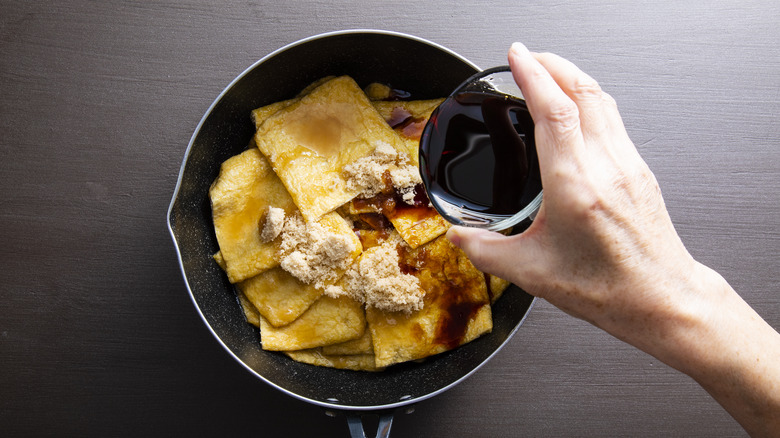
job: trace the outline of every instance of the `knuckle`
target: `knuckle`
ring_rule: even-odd
[[[549,73],[545,68],[540,65],[536,64],[530,69],[531,79],[535,82],[539,80],[544,81],[548,79]]]
[[[553,126],[555,130],[561,133],[566,133],[575,131],[579,128],[580,122],[579,111],[576,105],[571,101],[561,101],[551,103],[547,115],[547,119]]]
[[[617,109],[617,103],[615,99],[609,94],[605,92],[601,92],[601,99],[604,104],[612,108]]]
[[[601,99],[604,93],[597,81],[590,77],[581,75],[576,78],[572,86],[572,94],[579,99]]]
[[[641,182],[640,190],[641,188],[640,197],[643,199],[661,199],[662,195],[660,186],[654,174],[646,167],[640,171],[639,179]]]

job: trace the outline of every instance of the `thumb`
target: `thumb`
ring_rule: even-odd
[[[525,266],[524,260],[526,251],[521,242],[523,235],[505,236],[499,233],[480,229],[457,226],[452,226],[447,233],[447,238],[455,245],[462,249],[477,269],[487,273],[492,274],[516,284],[521,280]]]

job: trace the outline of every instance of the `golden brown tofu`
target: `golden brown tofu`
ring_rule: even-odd
[[[419,207],[407,207],[397,208],[393,213],[389,215],[389,219],[404,240],[413,248],[415,248],[428,242],[445,233],[451,225],[432,208],[427,206]]]
[[[462,252],[443,236],[415,250],[402,250],[402,269],[418,278],[425,293],[423,309],[409,314],[398,312],[385,312],[372,308],[367,308],[366,315],[373,340],[377,366],[382,367],[406,361],[420,359],[452,349],[470,341],[492,330],[491,308],[483,274],[475,268]]]
[[[326,355],[337,355],[341,356],[346,355],[364,355],[369,354],[373,356],[373,344],[369,329],[365,330],[363,335],[359,338],[341,343],[325,346],[322,347],[322,353]]]
[[[323,353],[321,349],[307,349],[309,350],[289,351],[284,353],[296,361],[313,365],[342,369],[346,369],[358,371],[380,371],[383,369],[376,366],[375,359],[373,354],[339,355],[330,355]]]
[[[261,317],[260,322],[261,339],[262,347],[267,350],[282,351],[289,351],[307,349],[339,343],[358,338],[363,335],[366,324],[365,315],[362,304],[350,298],[345,297],[333,298],[323,295],[301,316],[286,326],[274,327],[268,321]]]
[[[274,267],[238,284],[239,289],[256,310],[260,314],[273,326],[282,326],[290,323],[302,314],[322,295],[322,291],[317,289],[312,285],[306,285],[279,267]]]
[[[506,290],[511,284],[509,281],[503,279],[493,275],[486,274],[489,294],[491,299],[491,304],[494,304],[503,294]]]
[[[253,110],[251,114],[251,118],[256,130],[260,128],[265,121],[272,115],[298,101],[298,98],[273,103]]]
[[[263,242],[260,236],[261,221],[268,207],[277,207],[289,212],[295,211],[295,205],[268,162],[257,148],[251,148],[227,160],[222,164],[219,175],[212,185],[209,192],[215,231],[225,269],[230,282],[235,283],[252,277],[278,264],[274,257],[277,247],[274,242]]]
[[[363,92],[351,77],[326,77],[312,83],[293,98],[257,108],[250,115],[257,131],[248,150],[224,162],[210,190],[215,229],[220,249],[213,258],[236,286],[238,299],[248,323],[259,327],[262,349],[282,352],[301,363],[351,370],[378,371],[396,363],[421,359],[458,347],[492,330],[491,306],[509,285],[505,280],[479,272],[461,251],[441,235],[451,226],[429,205],[416,168],[420,134],[432,112],[444,100],[397,101],[398,91],[381,84],[371,84]]]
[[[377,112],[358,85],[350,77],[339,77],[326,82],[298,100],[267,118],[257,131],[255,140],[258,147],[270,161],[273,167],[307,221],[312,221],[347,202],[358,194],[357,189],[349,187],[342,171],[345,166],[371,153],[379,143],[385,143],[400,151],[405,151],[405,144]]]
[[[445,100],[443,99],[434,99],[430,100],[402,101],[374,101],[373,105],[388,124],[392,128],[397,132],[404,141],[407,150],[415,165],[419,165],[419,144],[422,132],[433,111]]]
[[[260,324],[260,315],[256,308],[252,304],[243,294],[239,291],[237,295],[246,319],[248,323],[255,326],[259,328]]]

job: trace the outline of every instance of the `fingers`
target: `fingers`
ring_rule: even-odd
[[[518,285],[524,287],[529,277],[528,272],[535,265],[528,260],[527,254],[531,254],[533,244],[526,242],[521,242],[523,239],[522,235],[507,236],[481,229],[453,226],[447,231],[447,238],[454,244],[462,249],[474,265],[481,271],[501,277]]]
[[[537,148],[542,168],[547,160],[553,160],[555,152],[563,151],[570,154],[574,149],[581,148],[584,144],[580,127],[580,120],[579,109],[569,96],[568,97],[543,65],[536,60],[524,45],[515,42],[510,49],[508,59],[515,80],[521,88],[536,127],[535,129]]]
[[[616,103],[613,98],[602,90],[597,81],[582,71],[571,62],[557,55],[549,53],[536,53],[532,55],[548,72],[562,90],[578,107],[582,131],[585,137],[597,137],[607,135],[625,135],[625,130]]]
[[[531,53],[521,43],[514,43],[509,52],[509,63],[515,79],[523,92],[535,123],[536,144],[542,173],[542,181],[550,181],[551,175],[560,175],[561,169],[566,174],[581,172],[576,162],[583,163],[596,158],[592,152],[596,150],[603,152],[600,157],[615,163],[640,163],[641,158],[627,134],[614,99],[602,90],[597,82],[570,62],[554,54]],[[548,184],[545,189],[554,187]]]

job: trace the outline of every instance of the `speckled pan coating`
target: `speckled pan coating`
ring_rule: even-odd
[[[409,92],[414,100],[445,96],[479,68],[454,52],[430,42],[404,34],[371,30],[351,30],[320,35],[291,44],[261,59],[230,83],[206,113],[194,133],[186,152],[168,214],[169,228],[179,255],[182,271],[193,301],[207,326],[230,354],[256,376],[291,396],[328,408],[355,410],[377,410],[398,407],[425,399],[448,389],[473,373],[505,344],[519,327],[533,304],[533,297],[514,287],[505,293],[493,309],[494,329],[492,333],[464,346],[418,363],[408,363],[394,366],[381,373],[357,372],[317,367],[295,362],[282,354],[261,350],[259,332],[245,321],[231,284],[211,256],[218,248],[213,228],[207,190],[218,173],[220,164],[246,147],[254,130],[249,115],[252,109],[294,96],[309,83],[326,75],[351,75],[362,87],[375,80]]]

